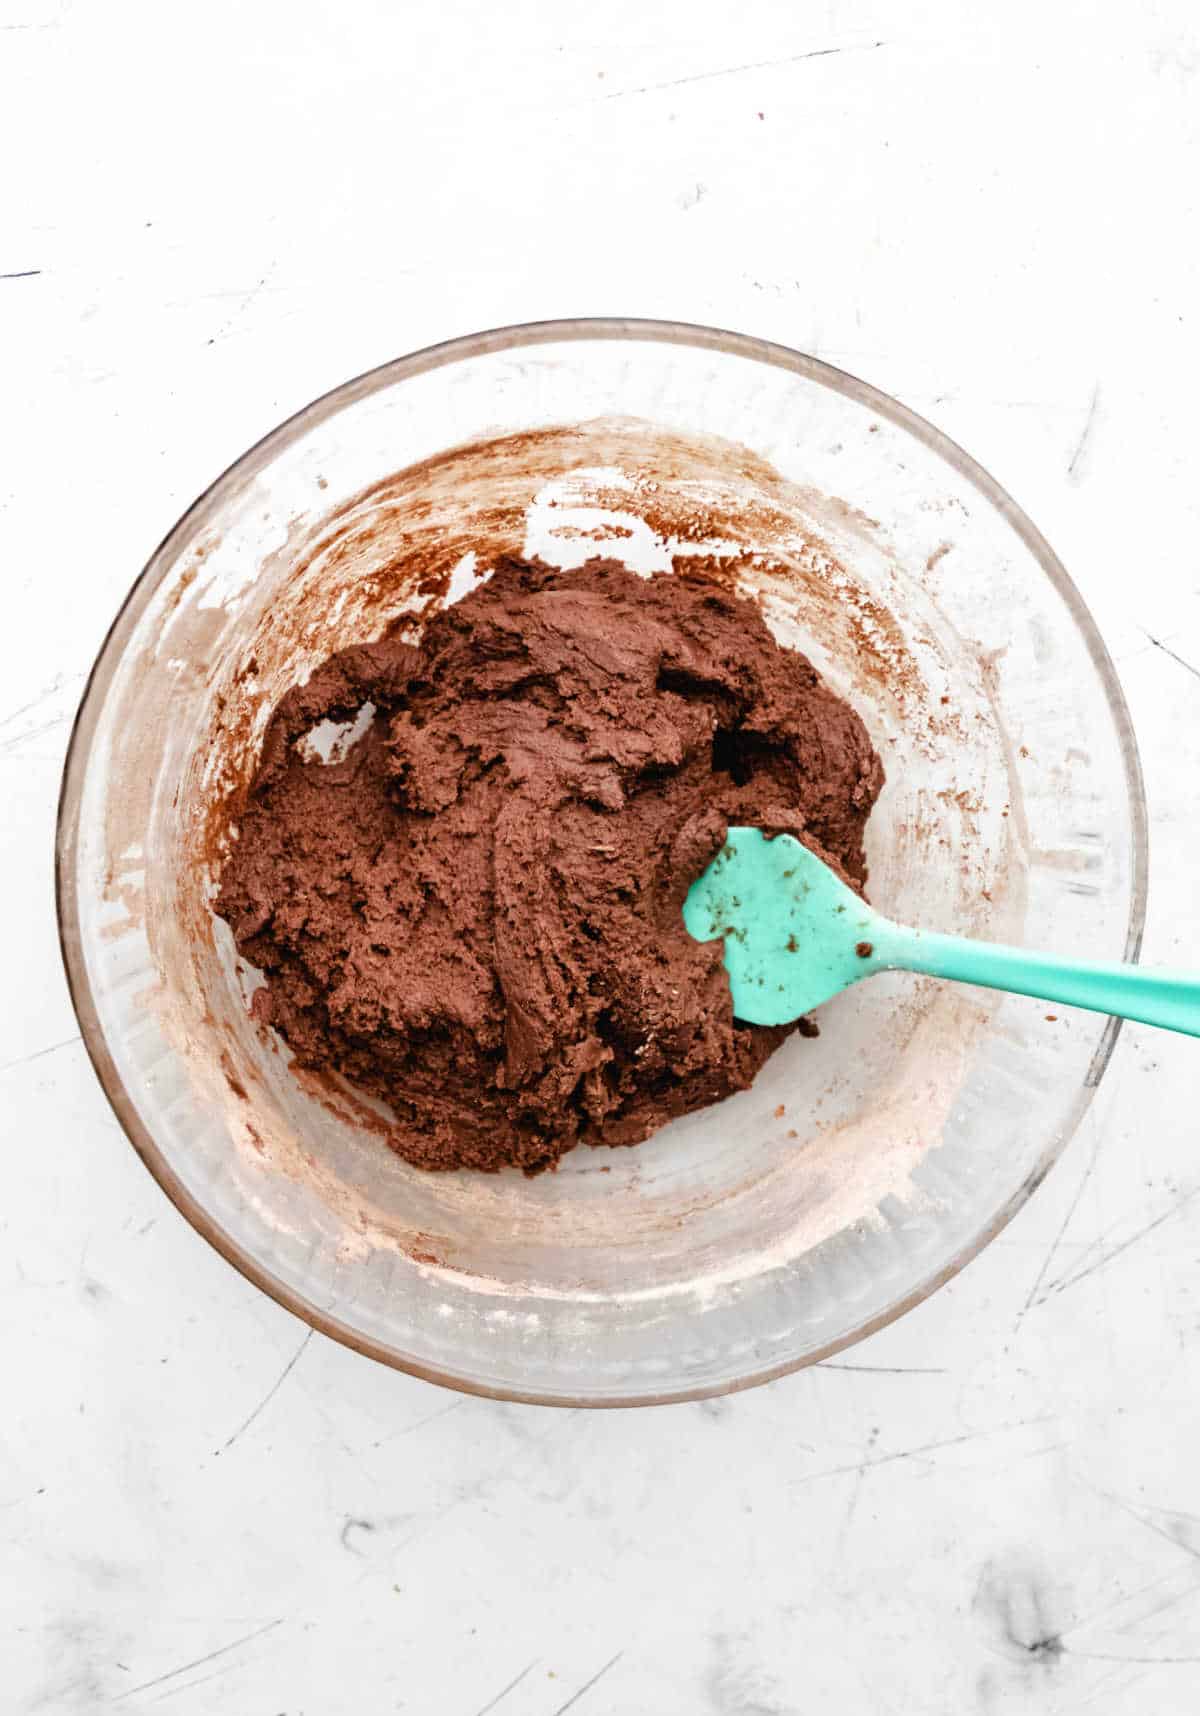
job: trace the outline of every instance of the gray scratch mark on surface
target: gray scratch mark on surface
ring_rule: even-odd
[[[350,1534],[355,1531],[360,1531],[372,1534],[376,1531],[376,1527],[370,1520],[359,1517],[347,1517],[340,1533],[340,1544],[348,1553],[362,1557],[364,1552],[355,1546],[350,1540]]]
[[[1063,1274],[1075,1274],[1095,1255],[1100,1252],[1110,1239],[1123,1225],[1124,1216],[1115,1222],[1108,1225],[1082,1246]],[[1042,1296],[1042,1301],[1051,1295],[1059,1280],[1064,1278],[1060,1276],[1051,1281]]]
[[[19,279],[39,276],[43,271],[40,269],[30,269],[0,273],[0,279]]]
[[[880,1427],[874,1425],[870,1431],[842,1519],[839,1526],[831,1563],[831,1576],[839,1570],[858,1506],[868,1467],[871,1463],[870,1455],[878,1440]]]
[[[1121,1609],[1129,1608],[1141,1597],[1179,1579],[1179,1571],[1173,1571],[1128,1589],[1122,1589],[1114,1599],[1089,1609],[1062,1631],[1064,1639],[1092,1626]],[[1127,1632],[1131,1627],[1143,1625],[1157,1613],[1160,1606],[1166,1608],[1177,1602],[1200,1593],[1200,1588],[1191,1583],[1183,1593],[1175,1593],[1145,1613],[1114,1623],[1117,1632]],[[1092,1489],[1085,1481],[1084,1487]]]
[[[1018,1331],[1025,1316],[1033,1306],[1052,1263],[1095,1169],[1104,1133],[1098,1130],[1093,1146],[1090,1160],[1061,1224],[1046,1253],[1038,1274],[1017,1317],[1014,1327],[1014,1334]]]
[[[943,1375],[947,1372],[944,1367],[898,1366],[878,1366],[819,1361],[813,1368],[817,1369],[868,1374],[905,1375]]]
[[[495,1710],[502,1700],[522,1682],[538,1663],[536,1658],[476,1713],[476,1716],[488,1716],[489,1712]]]
[[[588,1681],[552,1713],[552,1716],[561,1716],[572,1707],[602,1679],[621,1658],[625,1652],[620,1651],[611,1659]]]
[[[408,1435],[415,1433],[427,1425],[458,1411],[470,1404],[468,1400],[462,1399],[442,1408],[372,1444],[372,1448],[378,1448]]]
[[[301,1358],[311,1339],[314,1331],[310,1328],[306,1333],[296,1351],[272,1387],[244,1421],[231,1435],[218,1451],[220,1453],[227,1451],[239,1437],[243,1435],[278,1392]]]
[[[679,78],[609,93],[598,99],[608,101],[626,98],[742,74],[752,71],[770,69],[843,53],[874,50],[887,45],[883,40],[867,43],[843,45],[811,50],[792,56],[742,64],[731,67],[693,74]]]
[[[64,1048],[83,1041],[79,1033],[73,1036],[39,1050],[29,1055],[21,1056],[7,1062],[0,1064],[0,1074],[19,1066],[23,1066],[55,1053]]]
[[[1164,1598],[1137,1617],[1136,1623],[1132,1622],[1118,1630],[1127,1631],[1134,1625],[1143,1627],[1151,1620],[1186,1602],[1194,1602],[1200,1594],[1200,1585],[1193,1581],[1189,1586]],[[1162,1580],[1154,1583],[1158,1584],[1164,1583],[1177,1575],[1168,1575]]]
[[[43,735],[64,723],[68,717],[64,713],[19,734],[13,735],[0,742],[0,751],[14,751],[27,742]]]
[[[1180,1199],[1170,1208],[1120,1243],[1102,1254],[1086,1267],[1057,1280],[1038,1302],[1041,1303],[1085,1279],[1108,1264],[1182,1211],[1200,1195],[1199,1186]]]
[[[891,1452],[861,1461],[857,1461],[807,1474],[795,1480],[789,1487],[797,1487],[824,1478],[851,1473],[859,1473],[863,1470],[905,1459],[914,1458],[983,1438],[1014,1431],[1051,1420],[1055,1414],[1047,1413],[1005,1425],[963,1433],[957,1436]]]
[[[63,688],[69,678],[81,678],[83,675],[70,675],[58,674],[50,684],[45,687],[27,702],[0,719],[0,727],[8,726],[21,716],[30,712]],[[0,276],[12,278],[17,276]]]
[[[234,327],[245,315],[262,292],[273,275],[277,266],[277,260],[272,262],[264,273],[233,311],[225,322],[207,342],[211,345],[228,335]]]
[[[1142,1664],[1191,1664],[1200,1663],[1200,1655],[1126,1655],[1111,1653],[1088,1652],[1071,1649],[1067,1652],[1076,1659],[1117,1663]]]
[[[1200,669],[1187,661],[1168,646],[1166,642],[1154,636],[1143,628],[1141,628],[1151,645],[1158,649],[1195,677],[1200,678]]]
[[[1185,1540],[1182,1535],[1158,1524],[1149,1514],[1154,1511],[1167,1512],[1179,1519],[1195,1520],[1195,1516],[1187,1514],[1183,1510],[1165,1509],[1144,1511],[1112,1492],[1089,1485],[1094,1493],[1122,1511],[1145,1529],[1158,1536],[1193,1559],[1200,1561],[1200,1551]]]
[[[245,1659],[229,1661],[220,1665],[209,1673],[182,1682],[156,1694],[148,1701],[152,1704],[163,1702],[190,1692],[199,1686],[218,1679],[249,1666],[260,1659],[259,1654]]]
[[[1115,1222],[1111,1222],[1083,1246],[1062,1275],[1053,1280],[1042,1295],[1042,1299],[1048,1299],[1069,1274],[1073,1277],[1082,1273],[1083,1266],[1107,1246],[1107,1242],[1124,1227],[1124,1217],[1119,1217]]]
[[[1042,1458],[1063,1448],[1070,1446],[1070,1440],[1066,1438],[1043,1444],[1011,1459],[998,1462],[995,1471],[1005,1471],[1016,1465],[1032,1460]]]
[[[1083,461],[1093,430],[1096,419],[1100,394],[1100,384],[1098,380],[1094,387],[1082,431],[1067,468],[1067,480],[1075,484],[1081,482],[1084,474]]]
[[[161,1685],[230,1652],[251,1641],[262,1636],[283,1624],[281,1617],[221,1647],[165,1673],[126,1690],[113,1699],[113,1703],[121,1702],[135,1695]]]

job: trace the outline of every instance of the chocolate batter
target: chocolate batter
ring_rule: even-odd
[[[645,580],[601,560],[566,574],[510,560],[463,600],[429,620],[418,647],[392,638],[338,653],[276,708],[217,900],[244,957],[266,976],[254,1012],[281,1032],[303,1067],[335,1072],[388,1102],[398,1118],[392,1146],[422,1168],[547,1169],[576,1144],[635,1145],[667,1121],[746,1087],[790,1028],[755,1028],[734,1021],[719,945],[693,943],[680,918],[685,892],[737,822],[800,835],[860,888],[866,880],[862,833],[884,775],[860,718],[824,685],[807,659],[777,646],[753,603],[686,571]],[[323,763],[300,741],[322,721],[350,722],[369,703],[374,718],[342,759]]]

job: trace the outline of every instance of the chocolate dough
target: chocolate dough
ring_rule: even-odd
[[[487,582],[430,620],[417,647],[393,637],[339,653],[279,702],[221,881],[217,910],[230,924],[242,955],[266,976],[253,1010],[282,1034],[302,1067],[336,1072],[390,1104],[397,1117],[392,1146],[419,1167],[545,1170],[576,1144],[635,1145],[667,1121],[746,1087],[791,1027],[761,1028],[734,1021],[720,945],[692,942],[680,918],[685,892],[737,822],[800,835],[860,888],[867,878],[861,836],[884,775],[860,718],[825,686],[807,659],[777,646],[753,603],[686,571],[644,579],[600,560],[568,573],[504,560]],[[342,759],[323,763],[301,742],[318,723],[351,721],[368,703],[375,713]]]

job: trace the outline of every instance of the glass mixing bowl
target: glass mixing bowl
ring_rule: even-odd
[[[277,695],[328,652],[463,594],[502,546],[566,566],[605,553],[649,571],[688,562],[751,593],[780,640],[805,651],[866,719],[889,776],[868,832],[872,900],[901,921],[1105,960],[1136,956],[1145,901],[1145,819],[1134,740],[1110,659],[1077,592],[1044,540],[1006,494],[955,445],[893,400],[817,360],[743,336],[672,324],[598,319],[486,332],[395,361],[316,401],[244,455],[189,509],[147,564],[105,641],[81,706],[65,769],[58,841],[58,901],[68,977],[89,1052],[121,1124],[183,1214],[246,1276],[327,1335],[417,1375],[483,1394],[550,1403],[609,1405],[691,1398],[756,1383],[832,1353],[922,1300],[992,1238],[1040,1182],[1077,1124],[1111,1055],[1117,1021],[896,974],[864,983],[821,1010],[819,1040],[789,1039],[747,1092],[669,1126],[637,1149],[576,1149],[553,1175],[422,1174],[388,1150],[377,1106],[295,1075],[283,1045],[248,1017],[254,983],[209,905],[230,815]]]

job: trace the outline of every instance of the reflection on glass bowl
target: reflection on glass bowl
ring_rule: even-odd
[[[804,356],[740,336],[666,323],[593,321],[533,325],[470,337],[387,365],[317,401],[245,455],[185,515],[147,565],[104,644],[81,709],[64,776],[58,855],[59,914],[67,971],[90,1054],[129,1138],[185,1215],[245,1274],[312,1324],[370,1355],[451,1386],[507,1397],[598,1406],[688,1398],[749,1385],[827,1355],[914,1305],[976,1254],[1037,1186],[1078,1122],[1111,1052],[1116,1022],[895,974],[858,986],[822,1010],[820,1039],[786,1042],[748,1092],[674,1123],[634,1150],[575,1150],[553,1175],[424,1174],[387,1149],[388,1116],[358,1094],[298,1078],[280,1041],[254,1026],[246,1005],[255,982],[210,911],[214,877],[273,702],[329,652],[460,597],[498,551],[533,552],[562,567],[599,552],[647,571],[706,567],[754,597],[779,640],[803,651],[864,717],[889,774],[868,837],[872,898],[900,921],[1112,960],[1136,955],[1145,899],[1145,821],[1135,747],[1111,663],[1075,588],[1032,524],[976,464],[928,425],[867,385]]]

